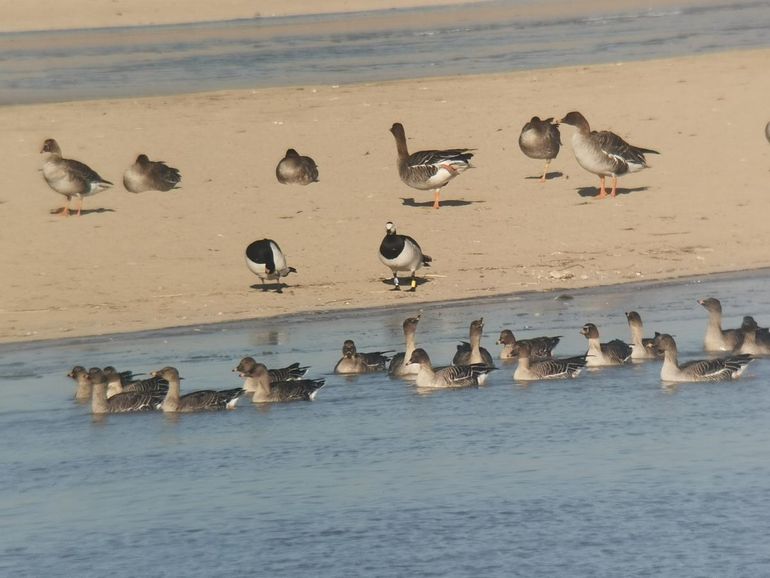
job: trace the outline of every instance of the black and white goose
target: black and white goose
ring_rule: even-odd
[[[622,365],[628,361],[631,357],[632,351],[630,346],[621,340],[616,339],[606,343],[600,343],[600,338],[598,328],[592,323],[586,323],[581,330],[580,333],[586,337],[589,345],[587,353],[587,366],[594,367],[618,365]]]
[[[560,134],[558,126],[558,122],[553,122],[553,117],[542,120],[537,116],[533,116],[531,120],[524,125],[521,131],[518,141],[519,146],[523,153],[527,156],[534,159],[541,159],[546,161],[543,173],[540,182],[545,182],[548,169],[551,162],[558,155],[561,144]]]
[[[537,360],[531,358],[531,347],[529,343],[520,342],[518,348],[518,363],[513,375],[514,380],[525,381],[530,381],[573,378],[577,377],[586,363],[586,355],[577,356],[563,359],[549,358]]]
[[[704,346],[706,351],[734,351],[740,349],[744,336],[740,329],[722,329],[722,308],[721,303],[717,298],[710,297],[698,300],[698,303],[708,311],[709,319],[704,338]]]
[[[574,111],[567,114],[560,122],[575,126],[577,130],[572,137],[573,150],[578,164],[587,171],[600,176],[600,190],[598,198],[605,198],[607,194],[605,187],[605,177],[609,176],[613,177],[611,196],[615,198],[617,189],[617,177],[630,172],[635,172],[647,167],[645,153],[654,154],[659,154],[658,151],[634,146],[628,143],[615,133],[608,131],[591,131],[588,122],[581,113]]]
[[[494,367],[494,362],[490,353],[480,345],[484,324],[483,318],[471,322],[469,330],[469,342],[462,342],[457,346],[457,350],[452,360],[453,365],[466,365],[482,363],[490,367]]]
[[[441,150],[429,150],[421,151],[410,154],[408,150],[404,128],[401,123],[394,123],[390,130],[396,140],[397,150],[397,163],[399,175],[402,181],[410,187],[420,190],[434,190],[434,209],[440,208],[440,190],[451,180],[461,173],[471,167],[470,161],[473,156],[469,149],[464,148]]]
[[[249,357],[242,359],[236,370],[244,380],[243,390],[252,394],[253,403],[284,402],[303,400],[307,401],[313,400],[318,392],[324,385],[325,379],[275,379],[276,375],[263,364],[256,361]]]
[[[497,344],[503,345],[500,355],[500,359],[514,359],[518,357],[518,346],[521,344],[527,344],[530,349],[530,358],[534,360],[550,358],[553,350],[559,343],[561,336],[556,336],[552,337],[544,336],[517,340],[512,331],[507,328],[501,331]]]
[[[417,282],[414,273],[423,266],[429,266],[433,259],[422,252],[420,245],[411,236],[397,234],[395,225],[389,221],[386,225],[386,233],[379,247],[379,258],[382,263],[391,269],[393,277],[394,290],[401,290],[397,272],[407,272],[411,273],[410,291],[416,290]]]
[[[124,187],[130,192],[135,193],[139,193],[151,190],[167,191],[177,187],[181,180],[181,175],[178,169],[168,166],[162,161],[151,161],[146,154],[140,154],[132,165],[124,172],[123,179]]]
[[[64,216],[68,216],[70,211],[69,205],[73,196],[79,198],[77,213],[80,217],[84,197],[92,195],[110,187],[114,184],[102,178],[92,169],[83,163],[76,160],[62,158],[60,147],[55,139],[46,139],[41,150],[44,157],[42,172],[45,179],[51,189],[60,194],[65,196],[67,200],[61,212]]]
[[[420,314],[415,317],[407,318],[403,323],[403,332],[405,340],[405,351],[397,354],[391,359],[388,370],[389,375],[397,377],[414,377],[417,373],[419,369],[419,365],[407,363],[416,347],[415,344],[415,334],[420,318]]]
[[[358,352],[354,342],[351,340],[346,340],[343,345],[342,350],[343,357],[335,364],[334,372],[340,374],[345,374],[349,375],[379,372],[385,370],[390,359],[386,352],[367,352],[369,353]]]
[[[97,414],[132,412],[143,411],[151,411],[158,408],[164,397],[164,393],[158,392],[127,392],[119,393],[107,398],[107,383],[103,372],[96,367],[89,371],[87,379],[92,383],[92,413]]]
[[[285,256],[276,242],[270,239],[262,239],[253,242],[247,246],[245,253],[246,263],[250,271],[259,277],[262,283],[262,290],[267,291],[265,284],[265,280],[278,280],[276,292],[281,293],[284,285],[280,282],[280,278],[287,276],[291,273],[297,273],[296,269],[287,265]]]
[[[408,363],[419,364],[419,369],[416,379],[417,388],[448,388],[471,387],[485,384],[487,374],[495,368],[482,364],[454,365],[439,369],[434,369],[428,355],[424,349],[418,348],[411,355]]]
[[[765,356],[770,355],[770,330],[767,328],[761,328],[757,323],[752,316],[744,316],[741,328],[743,335],[743,341],[741,346],[739,352],[756,356]]]
[[[224,390],[201,390],[182,395],[180,391],[180,377],[177,368],[168,366],[152,373],[152,377],[160,377],[166,380],[170,386],[159,408],[168,413],[205,411],[231,409],[235,408],[238,400],[244,391],[241,387]]]
[[[319,172],[315,161],[310,157],[306,156],[302,156],[294,149],[290,148],[286,152],[285,156],[278,164],[276,168],[276,176],[278,181],[283,184],[293,184],[306,185],[318,181]]]
[[[668,382],[724,381],[738,378],[752,359],[751,355],[743,354],[730,356],[722,358],[689,361],[679,366],[677,348],[674,338],[667,334],[656,334],[654,346],[663,352],[664,358],[661,370],[661,380]]]
[[[631,358],[637,360],[659,358],[662,354],[657,351],[652,345],[654,338],[645,338],[643,323],[641,317],[637,311],[631,311],[625,313],[628,323],[631,335],[631,347],[632,351]]]

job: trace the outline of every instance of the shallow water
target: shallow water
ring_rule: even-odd
[[[752,0],[650,9],[639,3],[613,14],[598,13],[591,2],[582,2],[567,15],[554,14],[549,2],[501,0],[480,5],[246,20],[212,23],[111,29],[0,33],[0,104],[8,104],[151,95],[223,89],[291,85],[348,83],[447,75],[501,72],[514,70],[657,58],[768,46],[770,23],[770,0]],[[529,16],[522,17],[522,5]]]
[[[317,315],[88,339],[0,346],[0,464],[0,575],[15,576],[301,576],[761,576],[770,573],[766,514],[770,508],[770,360],[755,360],[739,383],[661,386],[658,362],[584,373],[578,380],[523,385],[512,382],[512,366],[501,363],[484,388],[419,394],[412,385],[377,374],[348,379],[329,374],[345,338],[353,337],[361,350],[401,349],[401,321],[415,310],[401,309]],[[518,335],[563,334],[558,355],[582,354],[586,341],[577,332],[586,321],[597,323],[604,338],[628,338],[624,310],[638,309],[650,334],[657,330],[675,333],[683,359],[700,356],[706,315],[695,299],[711,295],[723,298],[726,326],[736,326],[747,312],[766,326],[770,320],[770,271],[668,284],[627,286],[570,293],[571,299],[554,299],[555,294],[534,294],[425,306],[417,337],[437,364],[448,362],[473,317],[485,316],[485,344],[491,351],[499,329],[509,327]],[[72,401],[73,383],[63,375],[76,363],[147,371],[174,363],[185,378],[183,390],[238,385],[231,370],[246,353],[277,367],[296,360],[313,365],[309,375],[328,377],[315,401],[259,407],[245,401],[235,411],[167,417],[159,413],[109,416],[95,421],[87,408]]]

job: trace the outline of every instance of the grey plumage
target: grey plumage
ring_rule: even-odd
[[[741,331],[743,335],[743,340],[738,353],[765,356],[770,354],[770,329],[759,327],[753,317],[749,316],[744,316],[741,327]]]
[[[743,354],[720,358],[689,361],[681,365],[678,362],[678,354],[675,340],[669,334],[656,334],[654,346],[664,353],[664,358],[661,370],[661,380],[669,382],[716,381],[724,381],[738,378],[752,359],[751,355]]]
[[[419,314],[415,317],[407,318],[402,325],[405,341],[405,351],[395,354],[390,362],[388,369],[389,375],[397,377],[412,377],[416,375],[419,369],[417,365],[408,363],[412,353],[416,349],[414,336],[421,316]]]
[[[560,134],[558,126],[558,123],[554,123],[552,117],[542,120],[536,116],[523,126],[518,141],[519,146],[523,153],[531,158],[545,160],[546,164],[540,182],[545,181],[550,162],[558,155],[561,144]]]
[[[531,346],[527,343],[520,342],[518,348],[518,363],[513,375],[514,380],[529,381],[572,378],[577,377],[587,362],[586,355],[577,356],[563,359],[549,358],[537,360],[531,358]]]
[[[561,336],[553,336],[555,337],[543,336],[517,340],[511,330],[506,329],[501,331],[497,344],[503,345],[500,355],[500,359],[514,359],[518,357],[518,346],[521,344],[527,344],[530,348],[530,357],[534,360],[543,359],[551,357],[552,351],[559,343]]]
[[[161,409],[165,412],[188,412],[233,409],[239,398],[245,391],[241,388],[235,388],[223,390],[203,390],[181,395],[180,390],[180,378],[177,368],[168,366],[160,370],[152,372],[152,377],[160,377],[169,382],[169,389],[162,402]]]
[[[469,342],[462,342],[457,346],[457,350],[452,360],[453,365],[465,365],[482,363],[490,367],[494,367],[494,360],[488,351],[480,345],[484,324],[483,318],[471,322],[469,330]]]
[[[252,393],[252,401],[256,403],[267,402],[284,402],[302,400],[312,400],[325,383],[324,379],[303,379],[295,378],[288,380],[275,378],[279,376],[275,372],[271,373],[264,364],[256,362],[252,357],[243,358],[235,370],[245,379],[243,389],[247,392]]]
[[[625,312],[631,335],[631,348],[632,350],[631,359],[651,359],[663,356],[655,348],[651,346],[654,340],[653,338],[647,338],[643,337],[644,330],[642,320],[638,312],[635,311]]]
[[[386,354],[390,352],[370,352],[368,353],[358,352],[354,342],[351,340],[345,340],[342,350],[343,356],[336,364],[333,372],[341,374],[357,374],[378,372],[386,370],[390,357]]]
[[[434,369],[428,355],[424,349],[418,348],[411,355],[409,362],[420,365],[416,380],[417,388],[447,388],[472,387],[484,384],[488,373],[496,368],[481,364],[453,365],[439,369]]]
[[[164,396],[162,392],[126,392],[117,394],[107,399],[107,384],[103,372],[97,368],[93,368],[89,371],[87,379],[92,383],[92,413],[96,414],[134,412],[139,411],[149,411],[157,409]]]
[[[631,357],[632,351],[630,346],[626,343],[617,339],[604,343],[600,343],[598,328],[592,323],[588,323],[583,326],[580,332],[588,341],[589,345],[587,355],[587,366],[592,367],[615,365],[621,365],[627,362]]]
[[[707,351],[734,351],[739,350],[742,344],[744,336],[740,329],[722,329],[722,307],[719,299],[710,297],[698,300],[698,303],[709,312],[709,319],[704,338],[704,346]]]
[[[283,184],[293,184],[306,185],[318,181],[319,174],[317,165],[313,159],[307,156],[302,156],[294,149],[289,148],[286,152],[285,156],[278,164],[276,168],[276,177],[279,182]]]
[[[124,187],[130,192],[135,193],[139,193],[151,190],[167,191],[177,187],[181,180],[181,175],[178,169],[166,165],[164,161],[151,161],[146,154],[140,154],[132,165],[124,172],[123,179]]]

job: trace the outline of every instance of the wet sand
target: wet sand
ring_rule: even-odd
[[[654,61],[346,86],[315,86],[207,93],[168,97],[6,107],[0,110],[4,134],[0,149],[5,169],[0,176],[2,319],[0,338],[3,342],[90,335],[294,313],[407,304],[478,297],[527,290],[567,289],[770,266],[766,220],[770,149],[763,135],[770,82],[766,70],[770,49]],[[599,179],[577,166],[570,147],[571,127],[562,127],[563,148],[545,185],[537,181],[542,162],[526,158],[516,146],[521,125],[533,115],[560,116],[571,110],[581,110],[596,129],[612,129],[633,144],[660,150],[661,156],[649,155],[650,169],[622,178],[617,199],[594,200]],[[394,121],[404,122],[411,150],[465,146],[476,148],[475,167],[444,188],[442,210],[431,210],[431,194],[407,188],[396,175],[394,141],[388,130]],[[40,175],[42,140],[56,137],[66,157],[80,159],[117,185],[111,190],[86,200],[84,216],[65,219],[48,213],[64,199],[49,189]],[[390,292],[389,272],[376,257],[387,219],[418,240],[435,261],[415,294]],[[284,294],[264,293],[251,287],[259,281],[245,267],[243,251],[248,243],[263,236],[277,240],[300,273],[290,276]],[[166,193],[129,194],[121,185],[122,173],[140,151],[181,168],[184,188]],[[274,167],[289,146],[317,159],[321,182],[305,187],[282,186],[275,181]]]

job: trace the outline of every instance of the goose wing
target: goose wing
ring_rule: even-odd
[[[645,153],[659,154],[656,150],[642,148],[631,145],[619,136],[611,131],[592,131],[591,135],[604,153],[622,163],[646,166]]]
[[[415,152],[409,156],[407,162],[408,166],[412,168],[421,167],[434,167],[437,169],[444,165],[462,166],[467,168],[473,155],[469,149],[447,149],[445,150],[430,150]]]
[[[469,365],[452,365],[448,367],[437,370],[435,373],[436,380],[441,382],[444,387],[462,387],[475,386],[479,385],[479,377],[489,372],[491,368],[483,364],[473,364]]]
[[[151,161],[150,166],[149,175],[158,188],[162,190],[168,190],[175,187],[181,180],[181,175],[178,169],[168,166],[162,161]]]
[[[619,339],[615,339],[607,343],[601,343],[601,351],[609,358],[614,361],[621,364],[628,360],[632,353],[631,347],[626,343]]]
[[[272,383],[270,387],[272,394],[281,401],[306,400],[313,400],[319,389],[323,387],[325,383],[325,379],[296,379],[298,380],[283,381]]]
[[[523,343],[527,343],[530,347],[530,355],[532,359],[541,359],[550,358],[552,354],[552,350],[557,346],[560,341],[561,336],[549,337],[543,336],[533,338],[518,340]]]
[[[388,350],[383,352],[378,352],[358,353],[359,356],[371,371],[378,371],[386,369],[390,358]]]
[[[162,392],[164,395],[168,390],[169,385],[168,381],[158,376],[153,377],[142,380],[134,381],[123,387],[124,392]]]
[[[300,366],[298,362],[296,362],[286,367],[268,370],[268,374],[271,382],[276,382],[299,379],[304,376],[309,369],[309,366]]]
[[[190,393],[180,397],[179,405],[180,409],[189,411],[194,410],[211,410],[224,409],[233,406],[235,401],[245,392],[242,388],[235,388],[231,389],[218,391],[214,390],[202,390]]]
[[[165,394],[158,392],[125,392],[114,395],[107,400],[107,405],[110,413],[117,413],[141,411],[147,411],[156,409],[163,400]]]
[[[688,362],[680,366],[681,371],[686,375],[694,380],[701,381],[716,381],[727,380],[740,375],[745,367],[752,359],[750,355],[745,354],[725,358],[721,358],[702,360],[696,360]]]
[[[531,370],[545,379],[551,379],[577,376],[586,363],[586,355],[582,355],[574,357],[561,359],[550,358],[535,362],[531,366]]]
[[[98,173],[85,164],[79,161],[71,159],[62,159],[62,162],[71,178],[79,180],[88,183],[101,183],[109,185],[113,184],[99,176]]]

